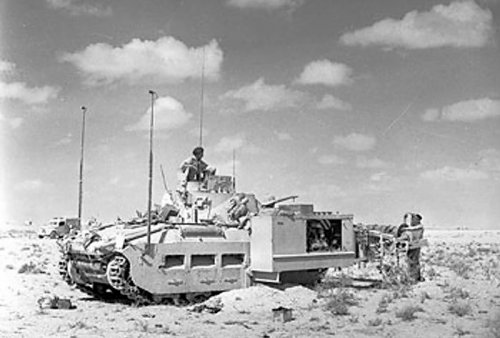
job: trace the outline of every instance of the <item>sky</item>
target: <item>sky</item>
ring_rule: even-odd
[[[148,188],[149,123],[152,89],[158,94],[155,104],[153,201],[159,202],[164,192],[160,166],[164,169],[168,188],[177,186],[177,167],[199,143],[200,113],[203,109],[203,144],[206,162],[218,168],[218,173],[232,175],[234,151],[238,191],[253,193],[260,199],[299,194],[298,203],[314,204],[316,210],[353,214],[356,223],[400,224],[405,211],[419,212],[427,226],[442,228],[500,229],[500,57],[499,40],[500,0],[435,1],[383,0],[376,1],[246,0],[7,0],[0,2],[0,215],[1,221],[42,223],[55,216],[76,217],[78,210],[78,185],[83,106],[87,107],[84,156],[83,220],[95,217],[104,222],[135,216],[135,210],[147,210]]]

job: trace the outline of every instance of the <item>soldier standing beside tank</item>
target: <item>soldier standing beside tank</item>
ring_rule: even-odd
[[[422,240],[423,238],[424,229],[421,222],[422,216],[418,214],[408,213],[404,217],[404,223],[400,227],[399,234],[400,232],[399,239],[410,241],[410,243]],[[409,249],[407,253],[408,267],[408,272],[411,278],[416,282],[425,280],[421,277],[420,256],[420,247]]]

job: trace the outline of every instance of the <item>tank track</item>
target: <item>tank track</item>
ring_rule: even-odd
[[[130,268],[128,260],[124,257],[116,254],[108,263],[106,273],[109,284],[122,295],[137,305],[148,305],[152,303],[152,299],[143,291],[134,284],[129,273]]]
[[[113,290],[128,301],[138,306],[166,304],[180,306],[185,306],[199,303],[207,299],[214,294],[209,292],[203,293],[175,294],[164,296],[153,296],[135,285],[130,276],[130,263],[124,256],[116,255],[109,260],[107,267],[106,274],[109,284]],[[74,285],[77,289],[91,297],[106,300],[111,300],[110,294],[106,292],[106,288],[100,287],[81,284],[73,281],[68,271],[68,264],[70,260],[68,255],[64,255],[59,262],[58,266],[58,270],[61,277],[68,285],[72,286]]]
[[[68,264],[69,258],[67,255],[63,255],[61,259],[58,264],[58,270],[59,274],[64,281],[69,285],[73,285],[75,283],[74,282],[69,274],[68,269]]]
[[[108,262],[106,273],[109,284],[123,296],[125,297],[134,304],[139,306],[148,305],[153,305],[166,304],[180,306],[185,306],[202,302],[214,294],[210,292],[200,293],[175,294],[164,296],[151,295],[134,284],[129,274],[130,268],[130,264],[126,258],[120,255],[116,255]]]

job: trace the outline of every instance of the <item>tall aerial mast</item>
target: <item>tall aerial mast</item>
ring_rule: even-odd
[[[147,233],[147,237],[148,251],[151,243],[151,220],[152,198],[152,188],[153,166],[153,141],[154,119],[154,105],[155,101],[158,96],[156,92],[152,90],[149,90],[149,94],[151,95],[151,110],[150,127],[149,158],[149,174],[148,197],[148,214]]]
[[[204,103],[204,83],[205,63],[205,48],[203,48],[202,68],[201,79],[201,91],[200,108],[200,112],[199,141],[199,146],[202,147],[203,143],[203,123]]]
[[[78,212],[78,217],[80,225],[81,227],[82,221],[82,213],[83,191],[83,171],[84,153],[84,149],[85,127],[85,121],[87,108],[84,106],[81,107],[82,113],[82,124],[80,157],[79,180],[79,189]]]

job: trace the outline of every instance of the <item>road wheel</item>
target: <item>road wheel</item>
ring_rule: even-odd
[[[52,231],[49,236],[51,239],[57,239],[58,237],[58,235],[56,231]]]

